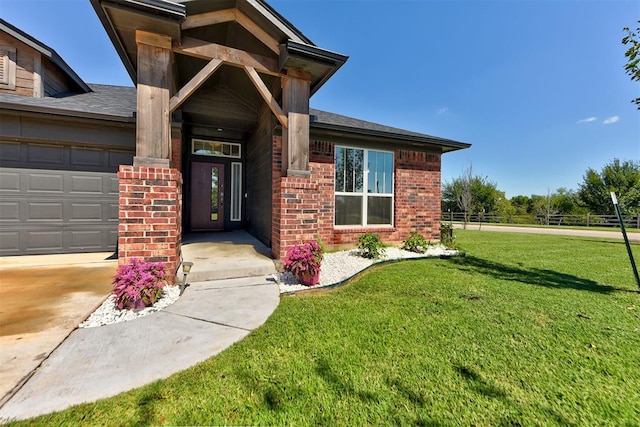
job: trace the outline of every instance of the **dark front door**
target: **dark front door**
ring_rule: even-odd
[[[194,230],[219,230],[224,229],[224,165],[220,164],[212,163],[193,162],[191,168],[191,228]]]

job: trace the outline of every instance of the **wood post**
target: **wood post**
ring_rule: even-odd
[[[309,177],[310,173],[309,164],[309,108],[310,86],[310,76],[303,72],[295,70],[288,70],[288,76],[283,78],[282,85],[282,99],[283,107],[288,119],[288,127],[282,130],[283,135],[282,172],[283,176]]]
[[[170,111],[169,107],[171,76],[171,38],[167,36],[136,30],[136,42],[138,47],[137,62],[137,117],[136,140],[136,156],[134,160],[134,165],[168,167],[170,154]]]

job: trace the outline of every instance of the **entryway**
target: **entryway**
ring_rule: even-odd
[[[225,232],[191,233],[183,235],[182,252],[182,260],[193,262],[193,266],[188,278],[188,282],[200,282],[204,281],[258,276],[262,275],[267,276],[276,272],[274,261],[271,257],[271,249],[243,230]],[[178,282],[182,280],[182,271],[180,268],[177,273]]]

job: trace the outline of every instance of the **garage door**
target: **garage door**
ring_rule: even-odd
[[[12,144],[2,143],[2,166],[0,170],[0,255],[41,254],[85,252],[114,251],[116,247],[118,220],[118,181],[115,172],[119,163],[130,163],[133,154],[115,151],[33,144]],[[30,167],[6,167],[7,163],[18,163],[18,158],[23,159],[22,164]],[[15,149],[16,155],[13,162],[8,160]]]

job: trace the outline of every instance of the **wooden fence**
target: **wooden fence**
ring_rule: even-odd
[[[597,215],[593,214],[571,215],[560,214],[548,215],[541,214],[537,215],[525,214],[527,215],[500,215],[492,214],[475,213],[467,215],[467,222],[474,223],[483,223],[533,225],[570,226],[581,226],[588,227],[592,226],[607,227],[618,227],[619,225],[616,215]],[[442,212],[442,221],[464,222],[466,215],[462,212]],[[640,229],[640,215],[622,215],[626,228],[633,228]]]

